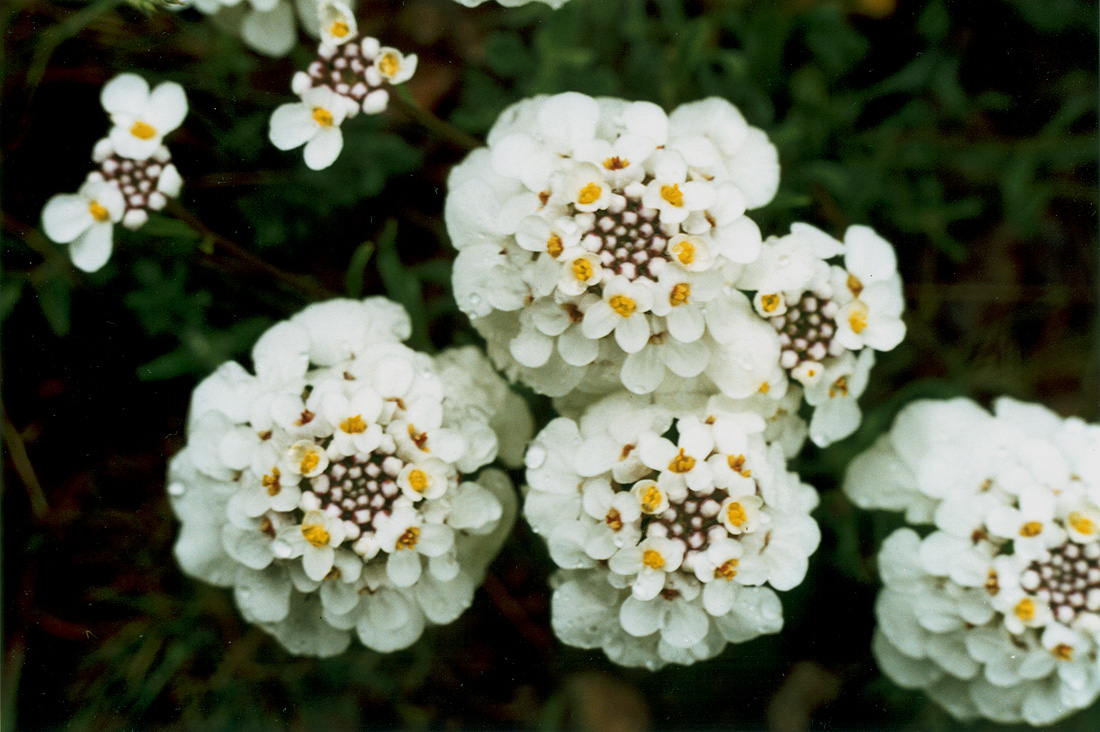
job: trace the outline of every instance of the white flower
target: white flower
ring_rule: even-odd
[[[46,235],[55,242],[70,245],[69,252],[74,264],[80,269],[91,272],[100,269],[109,258],[112,250],[113,225],[122,219],[125,208],[125,203],[122,195],[114,184],[102,181],[90,180],[83,184],[76,194],[59,194],[52,197],[43,209],[42,224]]]
[[[896,270],[896,256],[891,245],[866,226],[851,226],[845,236],[845,270],[841,272],[844,282],[835,288],[842,293],[845,287],[853,299],[842,306],[836,316],[838,341],[846,348],[856,350],[868,346],[880,351],[893,350],[905,336],[905,326],[900,317],[904,305],[901,289],[901,282]]]
[[[381,47],[374,62],[374,67],[387,83],[395,85],[408,80],[415,72],[418,58],[415,54],[404,56],[399,50],[389,47]]]
[[[734,404],[695,398],[641,397],[619,393],[590,404],[579,417],[554,419],[533,441],[527,457],[529,489],[523,509],[536,532],[546,537],[553,561],[573,574],[553,598],[552,625],[565,643],[602,648],[614,662],[655,668],[669,662],[688,663],[715,655],[726,642],[740,642],[780,627],[781,615],[775,593],[760,584],[789,590],[801,581],[821,534],[809,513],[817,504],[816,493],[786,470],[782,449],[764,442],[765,419]],[[680,436],[675,444],[665,435],[674,430]]]
[[[338,46],[349,41],[355,40],[358,33],[357,21],[353,12],[346,4],[332,0],[323,0],[318,5],[321,37],[322,43],[334,46]]]
[[[341,652],[354,629],[362,642],[384,652],[408,646],[418,638],[426,624],[451,622],[470,604],[475,587],[509,531],[517,503],[510,483],[501,472],[481,469],[497,455],[497,428],[525,441],[530,415],[499,415],[501,408],[522,413],[523,402],[504,399],[508,387],[481,361],[463,353],[443,353],[436,360],[410,350],[399,342],[411,332],[408,318],[399,307],[379,297],[363,301],[339,300],[314,305],[263,334],[253,351],[255,377],[234,364],[224,365],[196,389],[188,422],[188,445],[171,462],[169,495],[182,525],[175,552],[185,573],[231,588],[245,618],[272,633],[292,652],[319,656]]]
[[[290,150],[305,145],[304,153],[306,165],[313,170],[320,170],[329,167],[339,155],[343,145],[343,138],[340,127],[348,112],[345,100],[327,87],[314,87],[303,93],[301,102],[284,104],[277,108],[271,117],[269,135],[273,145],[282,150]]]
[[[653,179],[646,187],[642,199],[643,204],[659,211],[661,222],[668,224],[677,224],[682,222],[693,212],[705,209],[715,202],[716,195],[712,185],[702,181],[687,181],[688,167],[682,156],[675,152],[663,151],[656,155],[653,165]]]
[[[810,424],[810,437],[818,446],[824,446],[850,435],[857,429],[862,415],[857,401],[866,388],[875,358],[872,350],[864,349],[857,358],[846,352],[824,369],[822,373],[813,377],[813,382],[806,385],[805,394],[806,402],[815,407]]]
[[[653,307],[653,292],[644,284],[632,282],[623,277],[615,277],[604,285],[603,300],[590,306],[585,314],[582,331],[587,338],[597,340],[613,331],[617,343],[627,353],[638,352],[647,342],[651,332],[645,313]]]
[[[101,93],[101,103],[111,118],[113,125],[109,138],[116,151],[122,156],[136,160],[145,160],[160,148],[164,135],[179,127],[187,113],[187,101],[182,86],[173,82],[163,82],[150,91],[148,83],[136,74],[124,73],[115,77],[104,86]]]
[[[992,416],[967,400],[915,402],[900,413],[891,431],[853,463],[844,488],[862,506],[907,510],[911,521],[935,524],[936,530],[922,539],[909,528],[898,530],[884,542],[878,561],[885,586],[876,603],[878,626],[872,648],[884,672],[904,687],[922,689],[960,720],[982,716],[1000,722],[1047,726],[1100,697],[1100,658],[1096,657],[1100,628],[1100,543],[1092,517],[1100,515],[1089,480],[1069,468],[1080,450],[1094,454],[1100,446],[1100,428],[1060,418],[1041,408],[1000,399]],[[1085,438],[1064,440],[1070,434]]]

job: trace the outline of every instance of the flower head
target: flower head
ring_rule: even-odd
[[[110,115],[113,126],[108,137],[116,152],[124,157],[139,161],[149,158],[160,148],[164,135],[179,127],[187,113],[187,101],[182,86],[173,82],[163,82],[151,90],[147,82],[136,74],[124,73],[115,77],[105,85],[101,93],[101,100],[104,110]]]

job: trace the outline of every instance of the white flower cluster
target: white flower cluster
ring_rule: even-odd
[[[468,607],[476,587],[514,522],[516,500],[509,479],[492,469],[470,476],[497,457],[499,444],[513,448],[531,437],[530,415],[473,348],[447,352],[433,359],[400,343],[411,332],[408,316],[398,305],[379,297],[362,301],[336,300],[314,305],[265,332],[253,349],[254,376],[235,362],[227,362],[195,389],[188,422],[188,444],[169,464],[169,495],[182,527],[174,552],[185,572],[219,586],[233,587],[241,614],[277,637],[293,653],[327,656],[343,651],[353,630],[364,644],[381,652],[403,648],[417,640],[426,624],[450,623]]]
[[[534,530],[546,538],[558,571],[552,605],[552,625],[566,644],[602,649],[617,663],[656,669],[668,663],[688,664],[717,655],[728,642],[741,642],[782,628],[782,610],[774,589],[788,590],[801,582],[821,534],[809,513],[818,502],[816,491],[786,470],[784,448],[765,439],[765,419],[722,396],[680,401],[676,409],[650,397],[619,393],[592,404],[578,420],[556,418],[536,436],[526,456],[528,490],[523,511]]]
[[[131,229],[139,229],[148,219],[148,212],[163,209],[169,198],[179,196],[182,180],[163,141],[164,136],[180,126],[187,112],[187,101],[182,87],[174,82],[161,83],[151,90],[147,82],[135,74],[124,73],[113,78],[101,91],[101,103],[114,125],[107,136],[96,143],[92,158],[98,167],[89,174],[76,194],[56,194],[47,203],[42,212],[42,225],[47,236],[57,243],[68,244],[70,257],[77,267],[86,271],[97,271],[108,261],[113,247],[113,227],[117,222]]]
[[[414,74],[417,63],[417,55],[404,56],[398,49],[382,47],[376,38],[359,36],[354,12],[344,3],[325,0],[318,7],[321,39],[316,58],[305,72],[297,72],[292,79],[292,90],[300,98],[300,102],[284,104],[276,109],[270,120],[269,136],[272,143],[282,151],[304,146],[305,165],[314,170],[326,169],[335,161],[343,147],[343,137],[340,127],[344,120],[360,113],[376,114],[385,110],[389,100],[387,86],[403,83]]]
[[[967,399],[914,402],[900,413],[891,431],[851,464],[844,490],[861,507],[905,511],[909,523],[933,525],[930,533],[901,528],[885,541],[878,559],[884,586],[877,600],[873,650],[883,671],[902,687],[921,689],[959,719],[987,718],[1000,722],[1046,726],[1094,702],[1100,694],[1100,426],[1062,418],[1043,407],[1003,398],[996,401],[992,415]]]
[[[312,37],[319,38],[321,33],[318,11],[321,0],[185,0],[185,4],[213,17],[214,22],[239,35],[248,46],[258,52],[271,57],[281,57],[287,55],[298,41],[298,24]],[[349,5],[356,5],[355,0],[349,0]]]
[[[531,2],[541,2],[555,9],[564,5],[569,0],[494,0],[501,5],[507,7],[516,7],[527,4]],[[466,7],[476,7],[488,1],[489,0],[455,0]]]
[[[487,341],[490,356],[507,374],[550,396],[561,397],[578,391],[599,395],[624,387],[639,395],[669,389],[716,390],[740,400],[762,391],[777,401],[785,396],[791,378],[806,388],[806,400],[817,408],[810,436],[822,446],[853,432],[861,417],[856,403],[874,359],[872,351],[893,349],[903,336],[901,284],[892,247],[866,227],[850,227],[843,243],[806,224],[795,225],[789,235],[764,242],[746,210],[764,205],[774,196],[780,177],[776,150],[761,130],[749,126],[734,106],[717,97],[681,106],[668,115],[654,104],[565,94],[522,101],[505,111],[488,135],[488,149],[477,150],[451,172],[445,212],[447,228],[458,253],[452,278],[457,302]]]

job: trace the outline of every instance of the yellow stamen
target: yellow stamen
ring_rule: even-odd
[[[652,569],[660,569],[664,567],[666,562],[663,556],[658,551],[651,549],[647,549],[643,552],[643,556],[642,560],[644,565]]]
[[[1035,602],[1030,598],[1023,598],[1015,607],[1014,612],[1017,617],[1024,622],[1028,622],[1034,619],[1036,613]]]
[[[314,107],[312,111],[312,117],[321,127],[331,127],[334,123],[333,115],[328,110],[321,107]]]
[[[419,541],[420,529],[414,526],[408,528],[398,539],[395,546],[397,550],[416,548],[415,547]]]
[[[759,393],[767,394],[770,390],[770,384],[764,381],[759,388]]]
[[[611,509],[605,518],[607,525],[614,531],[618,531],[622,529],[624,525],[620,513],[615,509]]]
[[[778,294],[768,294],[761,297],[761,308],[767,313],[772,313],[780,306],[780,298]]]
[[[680,242],[673,247],[673,252],[680,263],[686,266],[694,263],[695,253],[695,245],[686,240]]]
[[[154,138],[156,135],[156,129],[147,123],[140,121],[136,121],[132,126],[130,131],[133,136],[143,140],[148,140]]]
[[[556,235],[551,235],[547,242],[546,250],[552,256],[556,258],[563,252],[564,248],[561,238],[555,234]]]
[[[1068,517],[1068,521],[1071,527],[1080,534],[1091,534],[1095,532],[1096,528],[1095,522],[1079,512],[1071,512]]]
[[[830,386],[829,393],[829,397],[832,398],[839,394],[845,396],[849,396],[849,387],[847,377],[841,376]]]
[[[994,595],[998,594],[1000,590],[998,576],[995,570],[990,569],[987,575],[987,579],[984,584],[984,587],[989,594]]]
[[[617,156],[613,156],[606,159],[603,163],[604,167],[609,170],[620,170],[625,168],[630,164],[629,160],[624,159]]]
[[[663,185],[660,190],[661,197],[667,202],[676,207],[683,207],[683,194],[676,183],[672,185]]]
[[[1062,643],[1055,646],[1051,651],[1054,656],[1060,660],[1071,661],[1073,657],[1073,649],[1070,645]]]
[[[669,298],[670,303],[673,307],[689,303],[689,299],[691,292],[690,285],[686,283],[677,283],[671,290]]]
[[[303,525],[301,529],[303,535],[309,543],[316,547],[326,546],[329,542],[331,537],[329,532],[324,528],[323,524],[311,524],[307,525]]]
[[[357,434],[365,432],[367,428],[365,421],[362,419],[361,415],[355,415],[344,420],[339,425],[340,429],[346,433],[353,434]]]
[[[863,283],[854,275],[849,274],[847,281],[847,285],[853,296],[858,298],[864,287]]]
[[[379,72],[385,77],[389,78],[395,76],[400,69],[401,63],[399,58],[393,52],[387,52],[377,62]]]
[[[336,20],[330,27],[329,31],[331,35],[338,38],[342,38],[346,36],[350,33],[350,28],[348,24],[341,20]]]
[[[1028,521],[1021,528],[1019,534],[1024,537],[1034,537],[1041,533],[1043,528],[1042,523],[1038,521]]]
[[[856,307],[848,314],[848,323],[854,333],[858,334],[865,330],[867,326],[867,311],[866,307]]]
[[[430,481],[428,476],[423,470],[415,469],[409,473],[408,479],[411,487],[418,492],[423,492],[429,487]]]
[[[308,473],[316,468],[320,462],[320,454],[315,450],[310,450],[304,454],[299,465],[299,472],[303,474]]]
[[[636,311],[636,303],[632,298],[622,295],[614,295],[608,301],[611,308],[618,314],[623,317],[629,317]]]
[[[695,458],[685,454],[684,448],[680,448],[679,452],[672,460],[669,465],[669,470],[676,473],[686,473],[693,469],[696,463]]]
[[[110,216],[109,211],[97,201],[94,200],[89,203],[89,212],[95,220],[101,223],[109,221]]]
[[[657,485],[649,485],[643,492],[641,498],[641,509],[647,513],[652,513],[656,512],[663,502],[663,496]]]
[[[722,578],[728,581],[732,580],[737,575],[737,567],[740,562],[736,559],[730,559],[714,570],[714,579]]]
[[[736,527],[740,527],[747,522],[747,514],[743,506],[737,502],[732,502],[727,509],[727,518],[730,524]]]
[[[279,494],[281,490],[280,477],[280,471],[277,467],[273,467],[271,475],[265,475],[262,479],[262,486],[266,489],[269,496],[274,496]]]
[[[590,260],[579,258],[573,261],[572,268],[573,274],[576,280],[583,282],[590,280],[594,274],[594,268]]]
[[[743,455],[729,455],[727,458],[727,462],[730,468],[736,472],[740,473],[742,472],[747,458]]]
[[[580,204],[585,205],[590,204],[599,199],[602,194],[602,187],[591,181],[579,191],[577,200]]]

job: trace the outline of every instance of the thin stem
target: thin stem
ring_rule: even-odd
[[[396,93],[391,95],[390,101],[396,109],[458,148],[469,151],[482,147],[484,143],[471,135],[459,129],[450,123],[438,117],[430,111],[422,107],[408,91],[404,85],[395,88]]]
[[[5,408],[0,405],[3,415],[3,439],[6,444],[8,453],[18,475],[26,488],[30,502],[31,510],[37,518],[44,519],[49,510],[49,505],[28,454],[22,436],[8,416]]]

